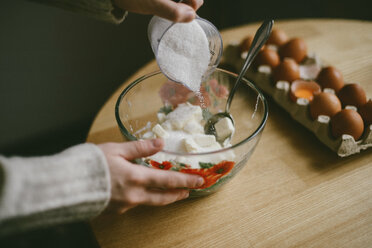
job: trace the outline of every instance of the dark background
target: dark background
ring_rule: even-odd
[[[0,154],[11,155],[41,155],[55,153],[67,147],[84,141],[95,114],[121,83],[138,69],[153,58],[146,31],[150,16],[143,16],[132,14],[120,25],[106,23],[55,8],[21,0],[2,0],[0,6]],[[200,16],[209,20],[220,29],[260,21],[266,18],[283,19],[306,18],[335,18],[372,20],[372,2],[368,0],[340,1],[333,0],[325,1],[316,0],[312,1],[284,0],[249,1],[205,0],[203,7],[197,12]],[[95,247],[96,244],[87,223],[76,223],[37,231],[0,240],[0,247]]]
[[[84,141],[90,125],[95,115],[103,104],[121,83],[139,68],[152,59],[153,55],[147,39],[147,25],[150,17],[132,14],[120,25],[110,24],[55,8],[31,2],[16,0],[2,0],[0,10],[0,154],[11,155],[37,155],[53,153],[71,145]],[[296,1],[292,0],[240,1],[206,0],[199,12],[199,15],[211,21],[220,29],[259,21],[269,17],[277,19],[308,18],[316,17],[372,20],[372,1],[333,1]]]

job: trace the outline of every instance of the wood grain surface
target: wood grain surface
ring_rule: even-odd
[[[372,149],[346,158],[340,158],[318,140],[314,135],[299,124],[293,121],[286,112],[270,102],[269,107],[269,118],[261,139],[254,153],[243,170],[217,193],[204,198],[190,199],[163,207],[137,207],[120,216],[101,216],[91,223],[98,241],[102,248],[125,247],[299,247],[372,247]],[[338,68],[344,75],[345,81],[361,83],[368,97],[372,98],[372,22],[320,19],[277,21],[274,27],[282,29],[291,37],[303,37],[307,43],[309,50],[318,53],[322,59]],[[128,83],[141,76],[157,69],[156,63],[152,61],[127,80],[112,96],[98,114],[93,123],[87,139],[88,142],[99,143],[110,141],[123,141],[114,117],[114,106],[118,96]],[[225,44],[240,40],[248,34],[253,34],[260,24],[257,23],[222,31],[222,36]]]

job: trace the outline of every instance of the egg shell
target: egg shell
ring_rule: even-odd
[[[315,121],[319,115],[325,115],[331,117],[333,116],[342,109],[341,104],[337,96],[331,93],[326,92],[322,92],[320,93],[315,95],[309,106],[311,116]]]
[[[367,100],[366,94],[362,87],[358,84],[346,84],[345,86],[341,88],[337,94],[343,106],[351,105],[356,107],[358,108],[365,104]]]
[[[328,66],[323,68],[322,69],[319,73],[316,80],[321,86],[323,88],[329,88],[333,89],[337,92],[344,86],[344,82],[342,74],[339,70],[332,66]]]
[[[344,134],[347,134],[353,136],[355,140],[358,140],[362,136],[364,128],[364,126],[362,118],[355,110],[351,109],[343,109],[343,110],[339,112],[331,118],[331,129],[332,135],[336,138],[340,137]]]
[[[315,95],[321,93],[321,89],[319,85],[316,82],[312,81],[307,81],[303,80],[299,79],[301,80],[296,80],[292,82],[290,89],[290,97],[292,101],[296,102],[298,98],[304,98],[308,100],[310,103],[313,99]]]
[[[275,83],[281,80],[290,82],[290,83],[300,78],[300,70],[299,66],[296,62],[296,61],[290,58],[285,58],[280,64],[273,69],[273,73],[272,75],[274,82]]]
[[[370,98],[370,100],[359,108],[359,113],[361,116],[366,126],[368,126],[372,124],[372,101]]]
[[[280,64],[280,58],[277,52],[271,49],[267,48],[265,48],[258,53],[256,59],[255,57],[254,65],[257,67],[261,65],[267,65],[273,68]]]
[[[279,48],[279,54],[282,59],[288,57],[292,58],[298,63],[299,63],[304,60],[304,59],[307,55],[307,46],[305,42],[302,38],[293,38],[281,46]]]
[[[278,29],[273,29],[267,42],[267,44],[271,44],[273,45],[280,46],[287,42],[288,41],[288,37],[286,33],[282,30]]]

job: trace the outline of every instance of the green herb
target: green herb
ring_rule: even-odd
[[[173,88],[171,88],[169,94],[170,92],[170,96],[174,96],[176,94],[176,90]]]
[[[206,169],[210,168],[214,166],[214,164],[210,163],[199,162],[199,166],[204,169]]]
[[[140,158],[136,158],[138,159],[134,159],[134,162],[137,164],[143,165],[147,167],[150,167],[150,164],[148,160],[144,160]]]
[[[192,104],[194,104],[196,101],[196,97],[194,96],[192,97],[190,97],[187,101],[191,103]]]
[[[159,109],[161,110],[157,111],[160,113],[164,113],[166,115],[171,112],[172,112],[173,109],[171,105],[166,105],[168,106],[165,106]]]
[[[207,120],[213,116],[211,112],[206,108],[202,110],[203,119],[206,120]]]

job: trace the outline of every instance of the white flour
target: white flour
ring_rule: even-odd
[[[192,91],[197,92],[200,90],[200,86],[203,76],[207,70],[210,60],[209,43],[205,33],[198,23],[195,20],[189,23],[176,23],[165,33],[160,42],[157,52],[157,61],[163,72],[169,77],[178,82],[182,83]]]

